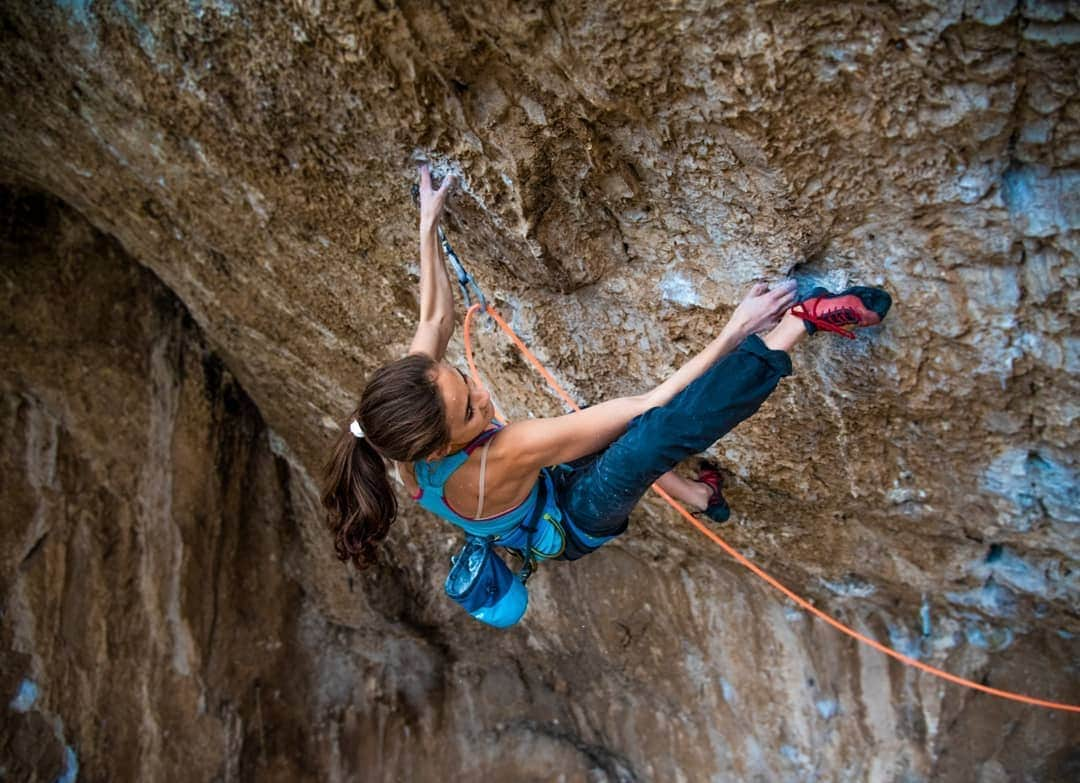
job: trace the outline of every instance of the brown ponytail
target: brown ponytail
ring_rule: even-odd
[[[412,354],[376,370],[362,393],[360,405],[339,436],[326,468],[322,502],[327,511],[328,525],[334,536],[336,555],[343,561],[351,560],[359,570],[375,563],[378,543],[385,538],[397,514],[397,500],[388,478],[384,458],[404,462],[412,462],[429,456],[448,443],[449,435],[443,403],[435,382],[438,363],[424,354]],[[348,428],[353,418],[359,423],[365,433],[363,438],[356,438]]]

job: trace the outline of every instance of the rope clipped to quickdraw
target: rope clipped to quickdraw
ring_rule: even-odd
[[[798,606],[842,633],[904,664],[954,684],[1002,698],[1034,706],[1080,714],[1080,705],[1044,700],[1005,690],[994,688],[950,673],[901,653],[859,632],[826,613],[782,584],[753,563],[686,510],[683,506],[656,484],[651,488],[692,525],[721,548],[738,563],[780,592]],[[474,382],[482,384],[472,357],[470,328],[471,318],[480,310],[491,316],[504,332],[551,387],[558,393],[571,409],[577,412],[580,408],[511,328],[480,294],[480,301],[469,306],[464,321],[464,341],[467,359]],[[440,238],[448,257],[452,257],[470,285],[479,289],[465,270],[440,229]]]
[[[470,292],[475,293],[478,304],[486,311],[487,303],[482,291],[467,271],[450,244],[441,225],[437,229],[439,240],[445,254],[455,271],[461,292],[467,309],[473,304]]]

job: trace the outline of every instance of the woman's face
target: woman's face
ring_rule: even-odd
[[[446,453],[452,453],[464,447],[487,428],[494,416],[494,409],[489,392],[482,387],[478,386],[464,373],[444,362],[439,362],[435,381],[442,397],[447,418],[450,435],[450,445]]]

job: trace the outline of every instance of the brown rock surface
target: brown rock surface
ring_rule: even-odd
[[[453,532],[409,511],[391,536],[385,567],[356,577],[334,562],[315,507],[312,479],[366,372],[406,349],[416,306],[415,218],[406,190],[414,151],[463,176],[448,230],[479,282],[557,375],[584,401],[640,390],[706,342],[750,280],[796,272],[812,280],[884,283],[898,300],[886,326],[852,344],[817,339],[795,357],[796,373],[754,419],[720,444],[718,454],[737,474],[730,539],[784,579],[862,630],[967,677],[1060,700],[1078,702],[1077,440],[1080,133],[1078,11],[1065,2],[629,4],[258,4],[203,0],[183,4],[70,1],[0,7],[0,172],[21,186],[4,198],[4,686],[13,697],[25,678],[41,689],[32,709],[5,713],[4,754],[51,780],[73,748],[88,779],[443,779],[447,772],[483,772],[493,779],[763,779],[881,780],[1066,779],[1075,767],[1078,719],[964,693],[858,647],[785,605],[660,507],[647,503],[622,541],[576,565],[551,564],[532,583],[526,624],[497,635],[461,618],[440,594]],[[559,406],[496,334],[479,336],[482,364],[501,407],[515,417],[556,412]],[[183,305],[177,304],[124,255],[149,268]],[[73,206],[107,241],[40,192]]]
[[[264,779],[296,780],[317,745],[295,703],[304,703],[313,688],[310,658],[293,651],[326,623],[306,615],[302,588],[288,573],[303,568],[286,464],[270,450],[265,423],[173,295],[71,210],[40,194],[3,189],[0,200],[7,218],[2,242],[4,291],[1,344],[6,367],[0,381],[4,526],[0,531],[3,555],[2,679],[6,696],[37,691],[37,698],[4,713],[5,750],[17,761],[5,779],[55,781],[64,769],[63,746],[71,747],[86,778],[93,780],[209,780],[231,769],[262,767]],[[21,741],[44,752],[36,759],[16,750]]]

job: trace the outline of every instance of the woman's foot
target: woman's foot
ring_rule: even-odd
[[[854,329],[878,324],[884,319],[891,306],[891,297],[883,288],[856,286],[835,294],[822,287],[814,288],[807,297],[791,308],[790,313],[803,320],[807,332],[812,334],[819,329],[837,333],[854,340]]]
[[[720,523],[726,522],[730,516],[730,508],[722,494],[722,490],[724,482],[723,475],[718,466],[707,460],[701,460],[696,481],[709,488],[710,492],[704,507],[699,511],[715,522]]]

